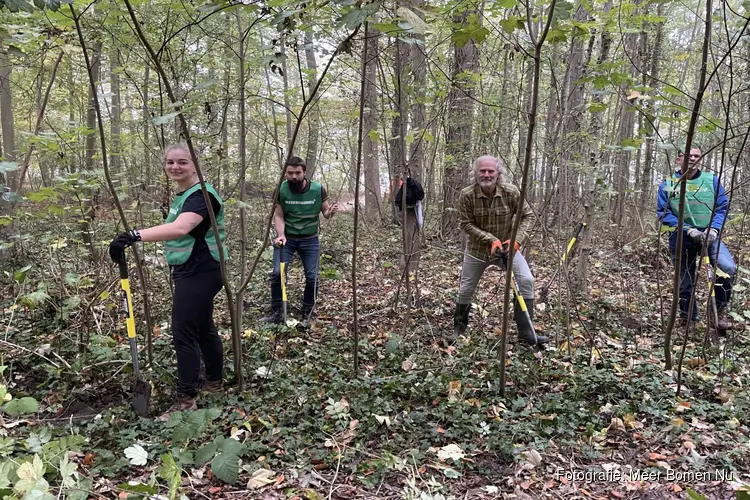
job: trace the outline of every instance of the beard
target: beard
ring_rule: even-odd
[[[479,181],[480,187],[486,188],[490,188],[494,187],[497,181],[498,180],[480,179]]]
[[[301,193],[302,190],[304,186],[304,180],[298,181],[293,181],[289,180],[288,183],[290,190],[294,193]]]

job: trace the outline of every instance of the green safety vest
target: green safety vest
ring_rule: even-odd
[[[704,229],[710,226],[711,220],[711,216],[714,206],[716,193],[715,188],[715,178],[713,174],[702,172],[698,178],[687,180],[686,184],[685,213],[685,222],[694,228]],[[674,176],[666,180],[666,184],[667,190],[670,194],[670,205],[673,212],[677,214],[679,210],[679,204],[678,187],[679,177]]]
[[[311,181],[309,189],[304,193],[293,193],[289,187],[288,182],[286,180],[280,185],[279,198],[279,203],[284,213],[285,229],[286,236],[296,237],[313,236],[318,232],[319,220],[319,216],[322,206],[322,188],[321,184]]]
[[[195,238],[189,234],[187,234],[179,238],[167,241],[165,244],[165,254],[166,260],[169,265],[177,265],[184,264],[189,258],[192,253],[193,247],[195,242]],[[206,183],[206,190],[217,199],[221,207],[216,217],[216,221],[225,259],[228,259],[228,253],[226,245],[226,236],[224,224],[224,211],[222,199],[211,184]],[[169,223],[175,221],[182,211],[183,206],[188,197],[201,189],[200,182],[179,195],[173,200],[166,222]],[[213,229],[210,225],[204,237],[212,257],[217,261],[220,261],[218,250],[218,246],[214,236]]]

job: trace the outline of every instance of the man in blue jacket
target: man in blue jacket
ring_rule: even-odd
[[[679,326],[692,328],[697,320],[699,307],[693,305],[692,318],[688,319],[688,306],[692,294],[696,271],[696,259],[700,256],[703,245],[707,245],[707,253],[713,266],[718,267],[715,291],[718,315],[717,326],[719,330],[726,330],[729,326],[727,309],[730,299],[733,281],[736,271],[736,266],[728,249],[718,237],[728,214],[729,204],[727,195],[717,176],[700,170],[702,163],[702,153],[700,147],[693,147],[690,151],[686,176],[686,193],[683,228],[682,266],[680,272],[679,306],[680,312]],[[679,181],[683,175],[682,169],[684,154],[680,151],[677,157],[679,169],[673,176],[662,183],[658,189],[657,215],[664,226],[676,228],[678,223],[679,197]],[[673,230],[668,243],[674,263],[676,256],[677,232]]]

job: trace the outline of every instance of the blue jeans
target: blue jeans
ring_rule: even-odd
[[[313,308],[317,295],[318,281],[319,239],[317,235],[311,238],[299,239],[289,237],[283,247],[274,249],[274,263],[271,292],[272,307],[275,311],[281,308],[282,302],[280,269],[281,255],[283,250],[283,258],[286,265],[285,274],[288,274],[289,267],[295,252],[299,254],[305,274],[305,286],[303,298],[303,309],[306,313]]]
[[[689,302],[692,295],[697,266],[696,262],[700,257],[703,244],[693,241],[684,230],[683,238],[682,261],[682,267],[680,271],[680,281],[679,300],[680,316],[687,318]],[[708,254],[711,264],[725,273],[730,277],[717,277],[715,288],[716,301],[717,309],[721,310],[727,306],[730,300],[732,284],[736,273],[736,266],[727,247],[717,239],[708,248]],[[675,232],[670,236],[669,245],[673,263],[676,259],[676,249],[677,233]],[[694,305],[692,313],[692,320],[698,320],[698,306]]]

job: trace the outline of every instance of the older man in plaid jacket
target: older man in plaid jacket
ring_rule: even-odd
[[[454,341],[465,332],[468,325],[473,294],[484,271],[495,253],[508,252],[514,214],[518,213],[521,220],[515,244],[516,251],[513,261],[513,270],[522,296],[527,304],[529,315],[533,320],[534,302],[534,278],[523,255],[518,251],[534,221],[534,215],[528,203],[521,198],[519,189],[507,177],[499,159],[489,156],[481,156],[474,161],[475,183],[461,191],[459,199],[459,214],[460,228],[469,235],[462,266],[459,291],[459,297],[454,316]],[[515,317],[520,341],[530,345],[542,345],[548,342],[547,337],[535,335],[517,300],[514,305]]]

